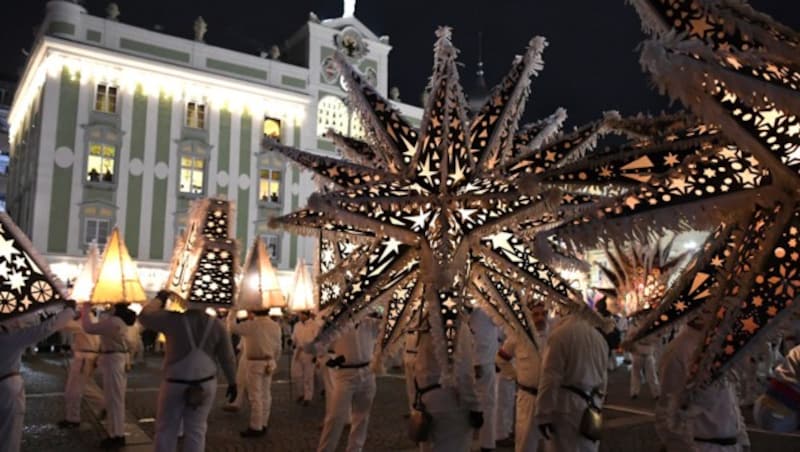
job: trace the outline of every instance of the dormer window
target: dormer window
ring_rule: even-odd
[[[206,105],[199,102],[191,101],[187,103],[186,110],[186,116],[185,123],[186,127],[198,129],[205,129],[206,111]]]
[[[112,114],[116,113],[117,107],[117,97],[118,87],[106,83],[102,83],[97,85],[95,96],[95,104],[94,109],[99,112],[109,113]]]

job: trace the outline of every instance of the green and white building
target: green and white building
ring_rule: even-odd
[[[261,146],[265,135],[302,149],[335,155],[334,146],[322,135],[329,127],[356,137],[363,133],[359,120],[343,101],[345,94],[330,56],[339,48],[384,95],[388,88],[388,39],[378,37],[354,17],[308,22],[289,40],[282,59],[273,59],[204,44],[205,23],[197,19],[194,41],[120,23],[111,10],[108,18],[93,16],[76,3],[51,0],[9,113],[11,152],[7,210],[63,279],[74,276],[90,241],[102,242],[115,224],[119,226],[148,291],[161,287],[176,238],[181,234],[192,199],[209,196],[225,197],[236,204],[234,229],[244,252],[257,234],[263,237],[273,253],[273,263],[287,275],[301,257],[307,262],[315,261],[317,241],[268,228],[269,219],[302,207],[316,187],[310,173]],[[422,110],[399,102],[396,107],[414,123],[418,123]]]

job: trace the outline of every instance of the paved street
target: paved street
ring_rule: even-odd
[[[86,402],[83,406],[83,424],[77,430],[60,430],[54,424],[63,417],[63,399],[61,393],[66,372],[67,358],[54,354],[39,354],[24,361],[28,408],[22,450],[33,452],[60,451],[94,451],[105,434],[97,413]],[[231,415],[220,410],[225,387],[221,385],[209,423],[208,451],[315,451],[323,417],[323,402],[317,401],[307,408],[294,403],[288,380],[288,359],[285,355],[273,386],[273,404],[269,433],[265,438],[244,440],[237,433],[247,425],[247,411]],[[627,371],[620,369],[612,373],[608,406],[606,410],[606,436],[600,449],[604,451],[650,451],[658,448],[651,416],[652,402],[645,389],[638,401],[627,398]],[[405,438],[406,422],[403,416],[406,401],[403,381],[397,374],[391,374],[378,378],[378,391],[371,417],[366,451],[414,451],[413,444]],[[153,422],[161,356],[149,356],[144,364],[135,367],[129,374],[127,400],[129,430],[127,451],[148,451],[152,449]],[[800,451],[800,435],[776,435],[750,431],[754,451]],[[345,450],[343,437],[339,450]]]

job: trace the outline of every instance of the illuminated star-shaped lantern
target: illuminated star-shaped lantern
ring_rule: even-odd
[[[107,241],[98,272],[96,282],[92,290],[89,301],[94,304],[101,304],[144,303],[147,299],[146,295],[139,278],[137,268],[130,255],[117,227],[114,227]]]
[[[272,308],[282,308],[288,306],[278,282],[277,276],[271,264],[267,250],[261,238],[257,237],[248,255],[242,271],[242,279],[240,285],[237,302],[238,309],[252,311],[268,310]]]
[[[97,278],[100,266],[100,257],[97,243],[93,241],[89,246],[86,259],[80,273],[75,281],[70,294],[70,297],[78,302],[85,302],[89,300]]]
[[[333,185],[333,191],[311,195],[307,208],[275,220],[274,224],[303,233],[322,230],[320,297],[327,316],[318,341],[330,339],[334,332],[365,313],[372,304],[385,304],[387,315],[378,345],[378,353],[400,337],[416,305],[424,308],[438,345],[437,355],[441,363],[452,364],[464,306],[473,299],[485,306],[490,315],[514,334],[534,341],[527,301],[538,297],[568,309],[584,309],[582,298],[548,263],[546,257],[555,256],[548,239],[539,240],[537,234],[562,224],[607,195],[603,190],[574,193],[562,190],[555,184],[538,184],[549,176],[557,181],[559,168],[581,160],[601,135],[618,130],[634,138],[639,154],[662,152],[641,138],[665,129],[656,117],[621,118],[612,113],[571,133],[556,135],[565,116],[563,109],[541,121],[520,128],[518,124],[529,90],[530,78],[542,68],[541,53],[546,45],[544,38],[534,38],[524,55],[514,60],[511,69],[476,115],[469,118],[456,67],[456,49],[452,46],[449,29],[440,29],[434,51],[434,65],[429,97],[419,129],[413,127],[339,56],[351,103],[363,119],[367,142],[328,133],[346,159],[316,155],[272,143],[272,147],[318,174]],[[645,171],[630,168],[627,186],[638,184]],[[705,137],[711,131],[692,131]]]
[[[202,308],[228,308],[234,304],[236,293],[236,274],[238,270],[237,243],[233,237],[230,222],[233,210],[232,203],[224,199],[206,198],[194,202],[187,223],[186,229],[181,239],[176,243],[171,264],[169,277],[165,288],[178,296],[187,307]]]
[[[704,338],[692,380],[704,385],[722,376],[791,313],[798,300],[800,254],[796,237],[800,229],[800,204],[798,198],[800,183],[800,110],[798,86],[800,82],[800,36],[794,31],[757,12],[742,2],[681,0],[632,0],[645,26],[655,37],[643,46],[642,63],[663,91],[680,100],[704,121],[718,129],[730,144],[679,168],[664,179],[648,182],[639,189],[639,198],[662,206],[674,204],[674,197],[690,194],[699,202],[732,208],[727,220],[735,227],[726,231],[717,251],[705,253],[692,267],[693,273],[683,279],[682,292],[671,299],[672,311],[692,305],[689,293],[706,294],[718,307]],[[627,216],[638,213],[620,206],[605,211],[613,215]]]
[[[293,277],[293,284],[288,299],[288,306],[290,310],[295,312],[306,311],[317,311],[318,307],[315,301],[313,284],[309,273],[303,260],[301,258],[296,267]]]
[[[18,228],[7,214],[0,212],[0,323],[15,317],[46,309],[50,309],[60,305],[65,299],[62,285],[50,271],[46,263],[35,251],[32,244],[22,231]]]

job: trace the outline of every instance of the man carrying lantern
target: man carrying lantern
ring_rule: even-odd
[[[97,321],[93,321],[94,316],[91,312],[89,302],[82,305],[81,320],[83,330],[87,333],[100,336],[100,347],[98,363],[102,373],[103,389],[109,425],[109,437],[102,441],[101,446],[108,448],[125,446],[125,395],[127,383],[126,366],[128,361],[127,330],[135,322],[136,314],[128,308],[126,304],[116,304],[111,311],[104,314]]]
[[[331,344],[334,356],[326,364],[330,369],[332,384],[332,393],[330,397],[330,406],[326,407],[326,414],[317,452],[333,452],[337,447],[340,436],[349,417],[351,426],[346,451],[351,452],[358,452],[362,450],[366,440],[367,430],[372,403],[376,392],[375,374],[370,367],[373,351],[379,333],[380,319],[368,317],[356,323]],[[312,351],[314,343],[306,349]],[[350,409],[350,417],[346,416]]]
[[[217,388],[216,376],[218,361],[229,383],[226,395],[230,402],[236,397],[235,368],[233,349],[228,332],[221,321],[206,314],[203,305],[190,305],[185,313],[172,312],[164,309],[169,296],[168,292],[162,290],[142,311],[140,321],[145,328],[164,333],[167,339],[162,381],[159,392],[155,434],[155,452],[170,452],[176,450],[181,422],[185,434],[183,448],[184,452],[201,452],[205,450],[205,439],[207,427],[207,418],[213,404]]]
[[[607,385],[608,346],[604,337],[585,317],[587,313],[580,312],[568,315],[553,330],[548,339],[543,357],[536,403],[536,422],[545,441],[545,451],[597,452],[599,445],[598,418],[592,415],[599,414]],[[607,331],[613,330],[613,322],[608,322]]]
[[[703,316],[712,315],[708,310],[688,323],[676,337],[667,345],[661,358],[659,368],[663,383],[662,396],[655,408],[656,430],[667,452],[680,451],[698,451],[703,452],[726,451],[749,451],[750,443],[746,428],[739,407],[738,399],[731,382],[726,380],[716,382],[704,388],[698,389],[690,399],[683,398],[695,353],[702,341],[705,324]]]
[[[496,396],[497,386],[495,368],[495,358],[497,354],[499,345],[498,338],[498,329],[483,309],[479,308],[473,308],[469,318],[469,324],[474,340],[473,366],[476,384],[476,389],[484,415],[484,425],[480,428],[479,439],[481,451],[490,451],[496,448],[495,428],[495,415],[497,403]]]
[[[72,346],[73,356],[71,360],[64,391],[65,409],[65,418],[57,424],[62,428],[77,428],[80,424],[80,409],[83,396],[89,386],[93,386],[94,393],[99,391],[92,379],[93,372],[97,364],[98,355],[100,348],[100,340],[96,335],[88,334],[82,329],[80,321],[72,320],[65,326],[64,331],[73,333]],[[92,392],[87,395],[94,395]],[[102,400],[102,395],[98,394]]]
[[[269,310],[261,310],[248,313],[246,319],[240,319],[236,316],[229,316],[229,324],[230,332],[241,336],[244,343],[242,359],[246,360],[244,365],[247,396],[250,404],[250,420],[248,428],[240,433],[242,437],[259,437],[266,434],[271,408],[271,380],[282,350],[280,325],[269,317]]]
[[[292,360],[292,372],[302,384],[302,393],[296,400],[304,405],[308,405],[313,398],[315,371],[315,356],[305,351],[304,348],[313,342],[318,330],[318,325],[310,316],[308,311],[301,311],[299,314],[299,321],[295,323],[291,337],[295,348]]]
[[[547,336],[547,323],[546,310],[544,304],[538,303],[531,306],[531,316],[535,328],[536,346],[529,341],[516,337],[511,337],[506,340],[498,353],[498,362],[504,374],[512,374],[517,383],[515,439],[515,452],[536,452],[541,438],[534,421],[541,369],[541,354],[539,350],[546,344]],[[513,359],[513,367],[510,365]]]
[[[24,350],[49,336],[53,332],[61,328],[71,319],[75,317],[75,302],[70,300],[66,303],[67,308],[49,319],[33,325],[21,327],[13,330],[6,330],[6,326],[0,327],[0,356],[0,451],[7,452],[18,452],[20,448],[25,411],[25,394],[24,383],[20,374],[20,361]]]

